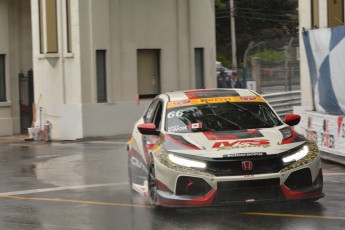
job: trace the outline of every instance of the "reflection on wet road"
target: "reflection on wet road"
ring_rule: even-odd
[[[2,144],[0,151],[0,229],[36,229],[48,229],[58,230],[81,229],[85,230],[92,229],[100,230],[105,229],[295,229],[342,229],[345,222],[345,198],[343,194],[345,182],[345,167],[323,161],[324,175],[324,190],[326,197],[315,203],[266,203],[207,208],[188,208],[155,210],[148,206],[145,199],[129,190],[127,171],[127,157],[125,149],[125,140],[116,141],[78,142],[43,144],[30,143]]]

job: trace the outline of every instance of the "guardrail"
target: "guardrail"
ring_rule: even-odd
[[[301,91],[299,90],[297,91],[291,91],[276,93],[266,94],[262,95],[266,101],[270,104],[282,119],[285,115],[293,112],[293,106],[300,106],[301,104]]]

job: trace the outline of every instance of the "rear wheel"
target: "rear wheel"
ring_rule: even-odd
[[[155,173],[155,169],[153,161],[153,159],[150,164],[149,170],[148,181],[148,193],[149,201],[152,206],[156,208],[158,207],[158,202],[157,187]]]

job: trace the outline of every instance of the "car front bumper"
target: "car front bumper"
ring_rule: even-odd
[[[284,169],[277,173],[231,176],[218,176],[202,171],[181,167],[175,167],[167,166],[166,162],[162,161],[158,158],[155,158],[155,166],[158,191],[158,205],[165,206],[200,206],[223,205],[235,203],[265,202],[270,201],[280,201],[306,199],[315,200],[324,196],[323,191],[323,179],[321,165],[319,155],[316,158],[306,164],[296,164],[296,167],[289,167]]]

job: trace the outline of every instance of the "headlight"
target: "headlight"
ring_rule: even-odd
[[[285,128],[278,130],[282,133],[283,137],[283,140],[285,140],[293,136],[293,133],[290,127],[285,127]]]
[[[169,154],[168,157],[170,161],[176,164],[187,167],[200,168],[206,168],[206,163],[190,159],[185,158],[183,157],[177,156],[173,154]]]
[[[287,156],[282,159],[284,163],[288,163],[292,162],[297,161],[303,158],[308,154],[309,150],[308,146],[306,145],[303,146],[303,147],[298,150],[298,151],[293,154],[289,156]]]

